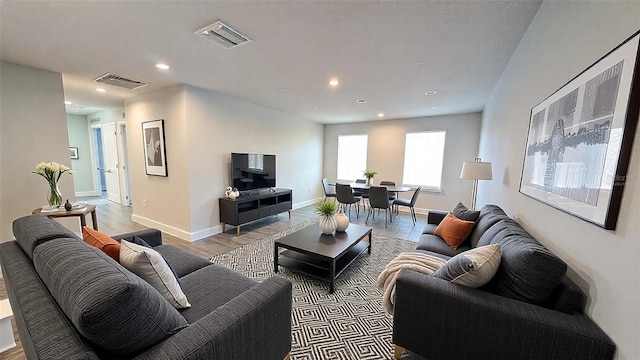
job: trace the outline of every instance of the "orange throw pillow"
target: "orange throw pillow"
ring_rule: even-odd
[[[82,228],[83,240],[87,243],[103,251],[109,256],[115,260],[119,262],[120,247],[121,247],[120,243],[103,233],[85,226]]]
[[[462,244],[472,230],[475,225],[475,222],[458,219],[456,216],[449,212],[436,228],[434,234],[441,237],[455,251],[459,245]]]

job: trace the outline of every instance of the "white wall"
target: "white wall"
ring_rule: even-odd
[[[460,200],[470,206],[472,194],[472,181],[459,179],[461,169],[463,161],[471,161],[477,156],[479,140],[481,113],[466,114],[380,121],[331,125],[325,125],[324,148],[324,162],[323,175],[332,181],[336,181],[337,171],[337,139],[339,135],[360,134],[368,134],[367,168],[377,172],[374,183],[384,180],[394,181],[398,184],[402,184],[405,134],[410,132],[446,130],[444,161],[442,180],[442,192],[424,192],[419,195],[415,210],[424,213],[429,209],[451,210]],[[410,197],[412,193],[400,194],[401,197]]]
[[[133,198],[133,219],[146,225],[156,227],[183,239],[194,240],[220,232],[218,198],[224,196],[224,190],[230,183],[229,164],[231,152],[250,152],[277,154],[277,187],[293,189],[294,206],[306,205],[322,195],[320,185],[322,161],[322,145],[323,129],[321,125],[267,108],[203,89],[184,85],[138,97],[126,102],[127,125],[131,183]],[[145,176],[141,126],[141,122],[164,118],[167,157],[168,177]]]
[[[491,159],[494,169],[494,181],[481,183],[477,204],[494,203],[499,205],[570,266],[569,274],[589,295],[587,312],[617,344],[619,359],[640,359],[640,268],[640,147],[640,126],[636,133],[629,172],[631,180],[625,187],[616,231],[608,231],[520,194],[519,185],[529,122],[530,109],[638,30],[640,26],[640,1],[605,1],[601,2],[579,1],[544,1],[493,92],[483,114],[480,152],[483,158]]]
[[[14,219],[31,214],[32,210],[47,204],[46,200],[49,189],[45,178],[31,173],[39,162],[57,162],[70,167],[68,132],[64,104],[64,97],[61,74],[6,62],[0,62],[0,242],[13,239],[11,225]],[[64,199],[75,200],[72,176],[64,175],[58,184]],[[79,222],[75,219],[61,219],[63,224],[74,231],[79,232]]]

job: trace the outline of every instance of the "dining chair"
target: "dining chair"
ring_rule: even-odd
[[[411,215],[412,217],[414,227],[416,223],[416,216],[414,207],[417,200],[419,194],[421,190],[422,186],[418,186],[411,198],[411,199],[398,198],[392,202],[396,210],[396,214],[398,211],[398,207],[401,206],[406,206],[410,208]]]
[[[394,186],[397,184],[393,181],[380,181],[380,186]],[[393,200],[397,199],[397,192],[389,192],[389,200],[393,201]]]
[[[367,200],[369,196],[368,194],[368,190],[366,190],[354,189],[353,191],[355,196],[360,196],[363,200],[363,206],[366,210],[366,198]],[[366,179],[356,179],[355,183],[362,184],[366,184]]]
[[[336,192],[333,190],[331,188],[329,184],[329,179],[327,178],[323,178],[322,181],[325,198],[330,197],[336,197]]]
[[[336,198],[338,202],[343,206],[343,211],[345,206],[347,206],[349,211],[349,215],[350,217],[350,212],[352,204],[356,204],[356,213],[359,218],[359,204],[362,198],[358,196],[354,196],[353,190],[349,184],[336,184]]]
[[[375,219],[375,209],[385,209],[385,228],[387,228],[387,219],[392,223],[392,207],[393,201],[389,200],[389,194],[386,187],[382,186],[372,186],[369,190],[369,209],[365,223],[366,226],[368,221],[369,216],[373,214],[373,219]]]

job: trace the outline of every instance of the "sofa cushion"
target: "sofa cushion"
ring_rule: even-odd
[[[113,239],[108,235],[99,231],[84,226],[82,229],[83,240],[87,243],[99,249],[104,252],[116,261],[119,261],[120,243]]]
[[[228,268],[217,264],[212,264],[191,273],[182,278],[183,290],[188,297],[192,305],[190,308],[181,310],[181,314],[186,318],[189,323],[193,323],[200,319],[245,291],[257,285],[258,282]]]
[[[60,238],[69,238],[78,239],[78,236],[63,226],[58,222],[43,215],[29,215],[17,219],[13,221],[12,228],[15,239],[26,254],[31,260],[35,247],[49,240]]]
[[[181,278],[190,273],[212,264],[209,260],[183,250],[171,245],[161,245],[153,247],[153,249],[160,253],[171,265],[175,270],[177,275]]]
[[[136,244],[125,240],[121,240],[120,259],[120,263],[126,268],[140,277],[152,286],[172,305],[177,308],[186,308],[191,306],[188,301],[179,284],[176,277],[162,256],[156,251],[151,248]]]
[[[71,241],[67,239],[55,239],[39,245],[33,253],[34,267],[51,294],[65,314],[81,334],[96,345],[118,357],[137,353],[169,337],[188,325],[184,317],[147,283],[123,267],[101,251],[80,241]]]
[[[486,205],[480,210],[480,214],[475,226],[469,237],[470,241],[470,246],[473,247],[488,245],[489,244],[478,244],[480,238],[485,232],[499,221],[503,219],[507,219],[509,218],[503,210],[499,207],[495,205]]]
[[[149,248],[153,247],[149,244],[143,239],[137,236],[133,236],[129,239],[125,240],[135,244]],[[180,281],[179,277],[174,268],[166,258],[161,254],[160,254],[178,282],[179,283],[181,282]],[[120,239],[122,240],[120,241],[124,240],[126,239]]]
[[[491,239],[490,244],[497,244],[501,245],[502,257],[501,264],[492,281],[487,284],[487,289],[496,294],[533,303],[540,303],[547,299],[551,293],[558,285],[566,273],[567,267],[565,263],[540,244],[517,223],[511,219],[505,219],[495,224],[496,229],[500,229]]]
[[[473,221],[469,221],[458,219],[453,213],[449,213],[438,226],[433,234],[439,236],[455,251],[459,245],[463,243],[473,228],[475,224]]]
[[[448,258],[468,250],[471,248],[468,242],[464,242],[460,245],[454,250],[441,238],[436,235],[423,234],[420,238],[417,247],[416,245],[416,250],[423,250],[432,252],[444,255]]]
[[[451,212],[458,218],[462,220],[470,221],[475,222],[479,219],[480,211],[477,211],[469,209],[461,202],[459,202],[452,210]]]
[[[432,275],[439,278],[458,284],[475,288],[480,287],[488,283],[494,276],[500,264],[501,256],[500,245],[495,244],[474,248],[457,255],[449,260]]]

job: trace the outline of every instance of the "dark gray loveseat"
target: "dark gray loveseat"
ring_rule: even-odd
[[[429,211],[427,224],[417,247],[417,251],[447,259],[474,247],[492,244],[500,244],[502,256],[499,268],[490,283],[479,289],[454,284],[445,280],[403,269],[397,277],[393,334],[393,342],[396,346],[396,359],[404,348],[432,360],[441,359],[612,359],[615,351],[615,344],[599,327],[584,314],[585,295],[566,275],[566,264],[538,242],[496,205],[487,205],[482,208],[474,229],[459,249],[453,250],[440,238],[432,233],[447,212]]]
[[[5,284],[24,351],[28,359],[96,359],[100,358],[173,359],[266,359],[280,360],[287,357],[291,347],[291,282],[279,277],[272,277],[259,283],[233,271],[170,245],[163,245],[160,231],[152,229],[113,237],[120,240],[135,235],[143,239],[166,258],[175,269],[183,290],[192,307],[178,311],[153,288],[100,250],[87,244],[56,221],[40,215],[33,215],[14,220],[13,229],[16,240],[0,244],[0,261]]]

